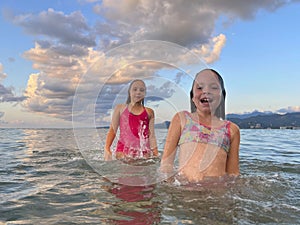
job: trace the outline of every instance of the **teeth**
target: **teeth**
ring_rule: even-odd
[[[208,103],[210,100],[208,98],[204,98],[200,100],[202,103]]]

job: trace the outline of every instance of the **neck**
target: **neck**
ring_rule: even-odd
[[[199,122],[209,125],[211,125],[212,121],[217,119],[217,117],[210,112],[205,112],[197,110],[196,112],[197,118],[199,121]]]
[[[214,116],[211,112],[212,111],[199,111],[197,108],[196,113],[199,117],[207,118],[211,119],[210,118]]]
[[[131,107],[138,107],[143,106],[142,103],[143,102],[130,102],[128,105]]]

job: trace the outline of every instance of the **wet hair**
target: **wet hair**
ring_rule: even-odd
[[[212,69],[205,69],[196,74],[195,79],[194,79],[190,93],[190,100],[191,108],[191,112],[195,112],[197,110],[195,105],[193,101],[192,102],[193,94],[193,89],[195,82],[196,79],[198,75],[202,72],[206,70],[208,70],[214,73],[217,77],[219,81],[221,87],[222,93],[221,101],[219,105],[216,110],[214,115],[219,118],[224,119],[225,119],[225,104],[226,90],[225,90],[223,78],[221,76],[218,72]]]
[[[128,98],[127,96],[126,104],[129,104],[131,102],[130,91],[132,86],[135,82],[140,81],[145,85],[145,89],[146,87],[146,86],[143,80],[139,79],[136,79],[132,81],[129,86],[128,91]],[[141,103],[142,103],[143,106],[144,104],[144,98]]]

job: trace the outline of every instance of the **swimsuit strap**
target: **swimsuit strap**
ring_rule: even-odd
[[[143,111],[139,114],[135,114],[130,111],[128,105],[126,105],[126,107],[122,113],[125,111],[127,111],[130,115],[137,116],[137,117],[144,116],[142,115],[146,112],[148,116],[148,114],[146,109],[143,105]]]

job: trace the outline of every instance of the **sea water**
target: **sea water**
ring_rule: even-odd
[[[89,165],[77,145],[72,129],[0,129],[0,224],[133,224],[300,224],[300,130],[241,130],[240,163],[241,176],[233,183],[206,188],[194,186],[183,186],[161,182],[144,186],[130,186],[112,182]],[[156,135],[159,143],[163,143],[166,133],[166,129],[156,129]],[[101,159],[103,152],[91,148],[89,154],[96,159]],[[114,160],[107,164],[107,171],[114,171]],[[141,163],[159,165],[159,160],[152,160]],[[106,131],[102,129],[99,133],[99,139],[103,139]],[[163,144],[158,148],[162,152]]]

